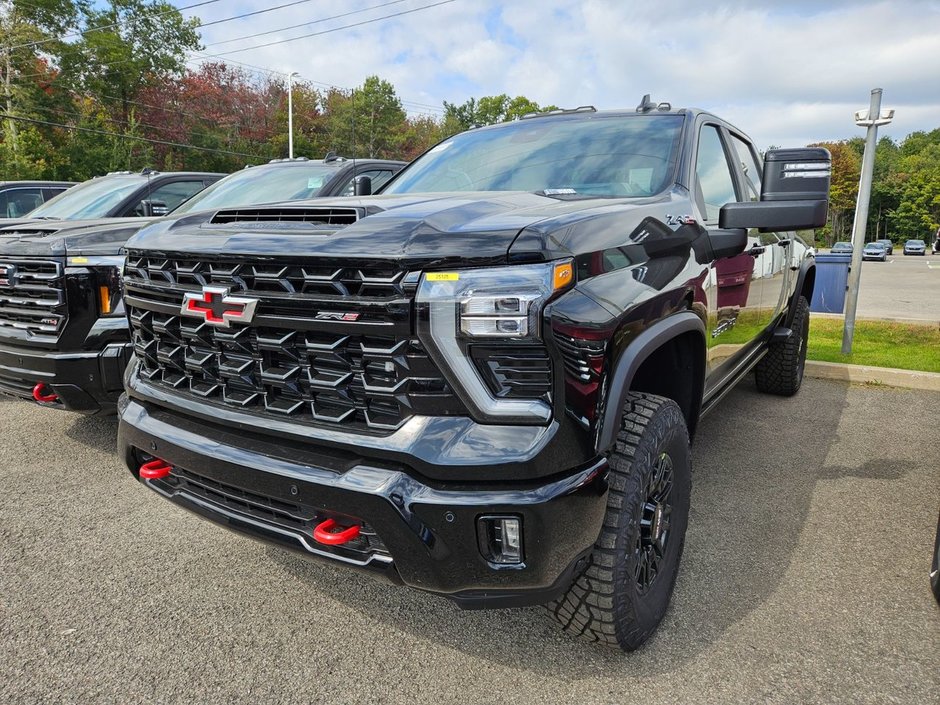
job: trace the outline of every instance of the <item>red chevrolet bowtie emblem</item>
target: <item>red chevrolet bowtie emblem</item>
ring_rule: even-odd
[[[253,318],[258,303],[257,299],[252,299],[229,296],[229,289],[224,287],[205,286],[201,293],[189,293],[185,294],[181,309],[181,315],[203,318],[209,324],[227,328],[231,326],[231,322],[250,323]]]

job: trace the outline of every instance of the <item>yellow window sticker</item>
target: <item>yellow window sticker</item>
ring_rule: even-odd
[[[432,282],[455,281],[459,280],[459,273],[453,272],[432,272],[425,275],[426,280]]]

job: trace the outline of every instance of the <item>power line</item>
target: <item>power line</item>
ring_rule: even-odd
[[[108,116],[101,115],[96,118],[123,127],[135,127],[148,128],[166,133],[173,132],[173,128],[153,124],[144,122],[134,122]],[[60,108],[46,107],[43,111],[80,119],[84,117],[81,113]],[[217,136],[199,132],[191,131],[187,134],[190,138],[199,137],[210,139],[217,137]],[[238,123],[231,126],[237,131],[242,125]],[[165,109],[165,112],[175,112],[170,109]]]
[[[13,46],[8,49],[11,50],[21,48],[38,46],[49,42],[62,40],[79,36],[83,36],[88,33],[109,29],[121,25],[120,21],[93,27],[77,32],[66,34],[60,37],[54,37]],[[154,15],[154,17],[159,17],[218,2],[220,0],[202,0],[204,1],[178,8],[174,7],[171,9]],[[34,5],[29,6],[39,9]]]
[[[239,156],[257,160],[265,160],[263,156],[221,149],[211,148],[168,141],[152,139],[131,135],[125,135],[113,132],[35,119],[11,115],[6,113],[0,113],[0,118],[23,122],[86,132],[94,134],[150,143],[186,149],[191,149],[206,152]]]
[[[313,0],[293,0],[295,1],[269,8],[246,13],[231,17],[212,21],[200,25],[200,28],[214,25],[226,22],[266,13],[309,2]]]
[[[245,40],[277,33],[345,17],[405,2],[407,0],[392,0],[392,1],[341,14],[305,22],[289,26],[235,38],[208,43],[204,46],[215,46]]]
[[[299,40],[312,37],[319,36],[339,31],[377,22],[384,20],[417,12],[453,2],[456,0],[441,0],[438,2],[424,6],[386,15],[380,17],[322,31],[310,33],[287,39],[274,41],[248,47],[208,55],[204,55],[204,58],[213,58],[226,56],[230,54],[238,53]]]

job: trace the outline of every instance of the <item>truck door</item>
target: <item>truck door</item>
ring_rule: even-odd
[[[708,309],[707,335],[709,376],[716,380],[714,373],[724,367],[732,367],[761,332],[761,284],[758,280],[768,266],[765,262],[767,249],[762,243],[756,231],[749,232],[747,245],[744,252],[735,256],[718,259],[711,263],[706,290]],[[731,148],[718,125],[706,123],[700,126],[695,161],[695,169],[692,177],[694,198],[699,212],[697,216],[707,230],[718,230],[719,210],[726,203],[742,200],[735,166],[731,158]]]
[[[761,328],[765,328],[775,322],[785,305],[788,292],[789,264],[792,257],[793,243],[793,233],[760,233],[755,230],[751,232],[765,250],[756,261],[762,268],[754,283],[760,290],[761,307],[760,312]],[[747,200],[756,201],[760,200],[761,186],[762,164],[753,146],[741,136],[729,131],[730,141],[735,153],[739,176]]]

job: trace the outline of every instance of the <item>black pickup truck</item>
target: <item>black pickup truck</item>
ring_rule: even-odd
[[[130,355],[129,329],[121,296],[120,273],[124,265],[123,246],[127,239],[154,218],[133,217],[86,220],[32,219],[0,230],[0,392],[35,401],[48,407],[86,413],[113,413],[122,388],[122,376]],[[151,174],[150,200],[142,201],[148,215],[155,215],[154,209],[174,208],[171,219],[183,219],[200,210],[322,196],[353,194],[355,178],[369,176],[372,187],[378,188],[404,166],[404,162],[381,160],[353,160],[332,156],[324,160],[277,160],[229,175],[204,189],[202,180],[191,174]],[[72,189],[99,213],[105,199],[125,201],[124,212],[145,195],[142,191],[119,198],[101,188],[104,183],[117,183],[128,189],[140,189],[149,176],[120,174],[95,180]]]
[[[762,159],[744,133],[709,113],[645,101],[634,111],[560,111],[462,133],[439,144],[402,171],[379,196],[214,212],[148,227],[129,242],[124,284],[135,355],[119,407],[119,452],[135,478],[169,500],[219,524],[321,560],[381,574],[393,582],[446,596],[467,609],[545,604],[566,631],[625,649],[637,648],[661,622],[675,582],[690,510],[690,443],[702,414],[750,370],[761,390],[785,396],[797,392],[802,380],[815,261],[791,231],[823,225],[827,210],[830,155],[821,149],[776,150]]]

